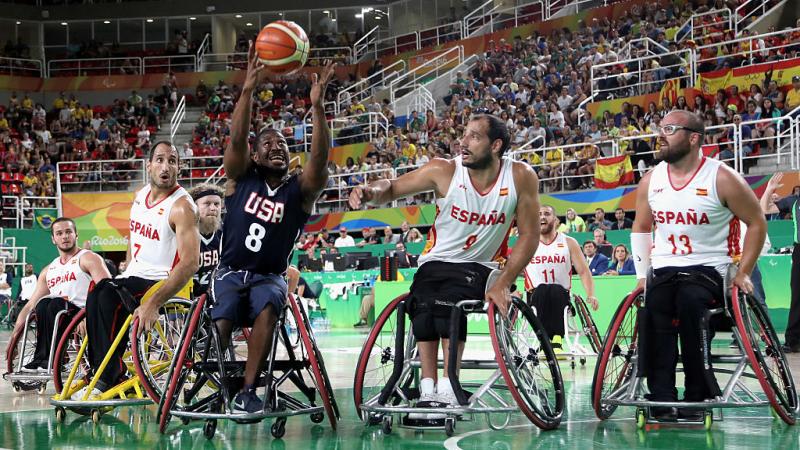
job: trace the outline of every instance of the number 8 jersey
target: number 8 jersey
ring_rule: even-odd
[[[661,162],[653,169],[649,184],[648,200],[653,216],[655,228],[654,246],[651,257],[653,268],[694,266],[698,265],[716,267],[732,262],[732,257],[739,253],[739,221],[733,214],[719,199],[717,189],[717,176],[723,163],[717,160],[704,157],[696,172],[685,186],[677,187],[672,183],[667,162]]]
[[[246,270],[261,274],[283,274],[286,270],[294,244],[309,216],[302,208],[303,199],[298,176],[291,176],[273,191],[252,165],[246,173],[237,179],[234,194],[225,197],[226,214],[223,223],[222,251],[219,264],[237,270]]]

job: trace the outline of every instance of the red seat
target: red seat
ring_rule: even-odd
[[[13,177],[14,181],[14,182],[21,183],[22,183],[24,179],[24,175],[20,173],[15,173]]]
[[[4,194],[2,195],[6,195],[9,193],[9,189],[8,185],[4,184],[0,185],[0,193]]]
[[[19,195],[21,192],[21,188],[20,186],[16,184],[13,184],[9,186],[9,192],[13,195]]]
[[[11,174],[7,172],[2,172],[2,174],[0,174],[0,181],[7,183],[12,182],[13,179],[12,174]]]
[[[203,171],[200,169],[192,169],[191,172],[191,178],[194,179],[199,179],[203,177]]]

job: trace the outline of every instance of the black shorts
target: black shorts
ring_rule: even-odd
[[[407,303],[412,325],[412,330],[417,341],[435,341],[441,338],[450,338],[450,320],[452,308],[457,302],[464,300],[481,300],[485,299],[486,281],[492,269],[479,263],[451,263],[432,261],[423,264],[416,272]],[[465,342],[467,333],[466,315],[462,314],[460,318],[461,325],[458,339]]]
[[[287,285],[282,276],[274,274],[261,274],[244,270],[235,270],[226,266],[219,266],[214,274],[210,289],[212,293],[214,302],[211,312],[211,316],[214,321],[221,319],[231,320],[237,326],[251,326],[259,314],[270,305],[274,306],[276,314],[281,311],[287,298]]]

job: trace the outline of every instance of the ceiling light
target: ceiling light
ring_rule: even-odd
[[[148,23],[152,23],[155,21],[152,19],[146,19],[146,22]]]
[[[196,20],[196,17],[189,17],[189,20],[193,20],[192,21]]]
[[[330,14],[330,11],[328,10],[323,10],[323,13],[326,14]]]
[[[336,22],[338,20],[336,18],[332,18],[331,20],[332,22]]]
[[[108,20],[104,20],[103,23],[105,24],[109,24],[112,23]]]
[[[249,22],[247,23],[246,24],[247,27],[252,27],[253,25],[253,24]]]
[[[62,27],[63,26],[67,26],[69,24],[66,22],[61,22]]]
[[[283,13],[278,13],[279,16],[283,16]]]
[[[381,17],[377,15],[375,16],[374,17],[375,20],[380,20],[381,18]]]
[[[241,14],[237,14],[236,13],[235,18],[239,19],[237,18],[242,18],[242,15]]]
[[[16,25],[21,25],[21,21],[16,21]]]

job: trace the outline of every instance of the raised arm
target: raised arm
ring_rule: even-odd
[[[245,79],[240,95],[233,112],[230,132],[231,136],[227,147],[223,155],[223,164],[228,180],[234,180],[245,173],[251,161],[248,139],[250,130],[252,110],[253,94],[265,73],[264,66],[259,63],[255,47],[250,40],[248,56],[248,65]]]
[[[517,194],[517,207],[515,216],[518,232],[518,238],[497,281],[488,290],[486,294],[486,300],[496,304],[503,316],[507,315],[509,305],[511,300],[509,288],[532,258],[538,246],[540,236],[538,183],[538,177],[529,165],[521,163],[513,163],[513,177]]]
[[[199,249],[200,245],[198,225],[198,218],[194,205],[185,197],[176,201],[170,213],[170,223],[174,226],[176,235],[179,260],[159,289],[151,296],[149,300],[134,311],[134,318],[140,318],[140,332],[149,330],[158,318],[158,309],[184,287],[198,270],[199,266]]]
[[[783,174],[779,172],[773,175],[768,182],[767,186],[764,192],[759,201],[760,206],[763,213],[767,214],[769,210],[769,202],[772,195],[776,190],[782,186],[781,182]]]
[[[579,276],[587,296],[586,299],[591,305],[594,310],[597,310],[599,305],[594,290],[594,284],[592,275],[585,258],[578,243],[574,238],[567,236],[566,238],[572,264],[575,268],[576,272]]]
[[[374,206],[379,206],[393,201],[399,198],[405,197],[432,190],[436,192],[437,198],[445,195],[454,171],[454,166],[452,162],[443,159],[435,158],[421,167],[392,180],[385,179],[376,181],[365,187],[356,187],[350,192],[349,202],[350,208],[359,209],[363,203]]]
[[[334,75],[335,63],[330,62],[325,66],[320,77],[317,73],[312,74],[312,86],[310,94],[312,106],[312,114],[313,126],[311,146],[311,153],[302,174],[300,176],[300,185],[303,196],[303,210],[309,214],[313,209],[313,205],[326,185],[328,180],[327,163],[331,140],[324,108],[325,91],[328,83]]]

